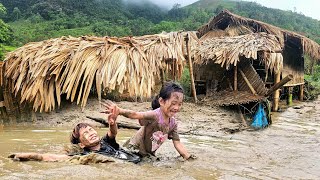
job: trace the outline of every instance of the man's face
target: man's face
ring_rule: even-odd
[[[80,142],[80,146],[85,147],[90,147],[95,146],[100,143],[100,138],[97,133],[92,127],[88,126],[86,127],[84,127],[79,130],[80,137],[79,138]]]

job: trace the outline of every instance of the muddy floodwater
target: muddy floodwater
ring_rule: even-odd
[[[201,135],[187,135],[181,136],[181,140],[189,151],[199,158],[192,161],[182,161],[169,140],[158,150],[157,155],[161,160],[152,162],[143,162],[139,164],[135,164],[124,162],[117,162],[98,164],[80,165],[67,162],[16,162],[6,158],[10,153],[19,152],[37,152],[58,153],[63,151],[64,145],[68,144],[70,129],[63,127],[45,128],[29,127],[4,127],[0,132],[0,179],[96,179],[104,179],[108,178],[115,179],[320,179],[320,101],[302,103],[288,109],[284,113],[273,113],[273,124],[266,129],[258,131],[243,131],[232,134],[223,134],[211,136]],[[117,139],[119,144],[123,144],[130,136],[134,134],[135,130],[120,129]],[[98,134],[103,135],[107,129],[101,127]]]

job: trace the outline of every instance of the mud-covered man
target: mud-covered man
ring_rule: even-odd
[[[118,144],[115,139],[117,134],[118,128],[115,119],[112,115],[108,116],[109,129],[106,134],[106,135],[100,138],[96,130],[90,125],[86,123],[80,123],[75,126],[70,137],[71,143],[79,146],[82,150],[81,152],[65,154],[52,154],[30,153],[18,153],[12,154],[8,157],[17,160],[24,161],[28,160],[47,161],[62,161],[67,160],[71,158],[75,155],[86,155],[93,152],[96,153],[136,163],[140,161],[140,157],[136,155],[127,152],[120,148]]]

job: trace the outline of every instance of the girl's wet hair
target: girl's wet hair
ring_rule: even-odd
[[[181,85],[175,82],[167,82],[162,87],[159,94],[154,98],[151,104],[152,108],[152,109],[156,109],[160,107],[159,99],[160,97],[164,100],[166,100],[170,99],[172,93],[177,92],[184,93],[184,91]]]
[[[81,128],[92,127],[90,124],[86,123],[80,123],[76,125],[73,130],[70,137],[70,141],[72,144],[76,144],[80,143],[80,132],[79,132]]]

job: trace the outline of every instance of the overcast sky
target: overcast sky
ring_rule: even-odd
[[[258,3],[264,6],[274,8],[285,10],[289,10],[298,12],[315,19],[320,20],[320,1],[318,0],[245,0],[248,1],[253,1]],[[198,1],[196,0],[149,0],[163,7],[171,8],[173,5],[177,3],[182,5],[183,6],[188,5],[192,3]]]

